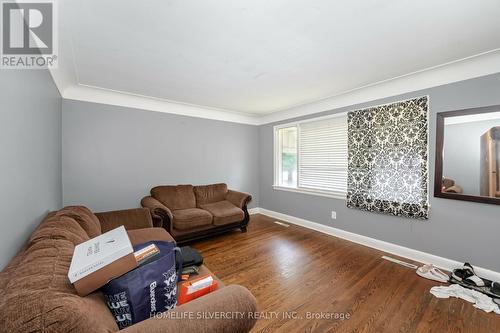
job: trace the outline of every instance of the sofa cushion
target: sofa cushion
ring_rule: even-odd
[[[128,235],[133,246],[150,241],[165,241],[176,242],[173,238],[165,229],[161,228],[145,228],[141,229],[127,230]]]
[[[172,211],[177,210],[191,208],[196,208],[196,201],[195,196],[192,185],[179,185],[175,186],[158,186],[151,189],[151,194],[154,198],[158,200],[168,208]]]
[[[86,297],[76,296],[76,291],[69,281],[67,275],[73,252],[75,240],[74,236],[66,237],[71,234],[58,229],[69,228],[73,230],[76,225],[87,238],[86,234],[76,221],[71,222],[68,216],[51,217],[42,223],[38,237],[32,237],[33,242],[29,243],[26,249],[18,255],[9,269],[0,273],[0,280],[7,280],[0,290],[0,323],[1,331],[10,332],[73,332],[77,333],[92,332],[113,332],[118,330],[113,317],[107,308],[100,293],[94,293]],[[42,237],[49,229],[48,224],[55,233],[53,237]],[[54,228],[57,224],[55,218],[60,218],[59,228]]]
[[[66,216],[74,219],[85,231],[90,238],[98,237],[101,233],[101,225],[98,218],[87,208],[83,206],[67,206],[60,210],[55,214],[58,216]]]
[[[29,245],[48,239],[60,239],[69,241],[75,246],[90,239],[87,233],[76,220],[67,216],[53,215],[46,218],[35,230],[30,237],[28,244]]]
[[[153,223],[150,211],[146,208],[134,208],[132,209],[128,209],[116,211],[105,212],[97,213],[95,214],[99,220],[101,224],[101,230],[103,233],[114,229],[120,226],[124,226],[126,230],[149,228],[153,228]]]
[[[208,185],[202,186],[198,186],[194,187],[194,191],[196,198],[196,204],[198,208],[205,204],[217,202],[225,200],[227,192],[228,192],[227,185],[223,183],[218,184]]]
[[[212,224],[212,215],[207,211],[202,209],[194,208],[190,208],[188,209],[176,210],[172,212],[174,218],[173,221],[173,225],[175,229],[186,230],[198,227]]]
[[[217,226],[222,225],[243,221],[244,217],[244,212],[239,208],[230,202],[226,200],[202,205],[201,208],[210,212],[213,216],[213,224]]]

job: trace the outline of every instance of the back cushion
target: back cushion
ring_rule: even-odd
[[[90,238],[83,228],[72,218],[65,216],[53,216],[44,220],[33,233],[30,238],[28,244],[30,245],[46,239],[60,239],[68,241],[75,246],[90,239]]]
[[[221,184],[217,184],[202,186],[195,186],[194,190],[196,198],[196,203],[198,207],[204,204],[222,201],[224,201],[226,197],[227,193],[227,185],[223,183],[219,183]]]
[[[0,327],[7,332],[114,332],[118,330],[117,326],[100,293],[94,293],[86,297],[81,297],[77,295],[67,276],[75,245],[88,239],[88,235],[75,220],[65,216],[52,216],[45,220],[37,229],[30,239],[26,248],[23,252],[19,253],[8,268],[0,273],[0,280],[5,282],[0,287]]]
[[[151,190],[151,194],[154,198],[158,200],[171,210],[177,210],[181,209],[194,208],[196,207],[196,203],[192,185],[179,185],[175,186],[159,186],[155,187]]]
[[[66,216],[74,219],[85,231],[89,237],[89,238],[93,238],[101,234],[101,226],[99,221],[97,217],[87,208],[83,206],[69,206],[59,210],[56,214],[56,216]]]

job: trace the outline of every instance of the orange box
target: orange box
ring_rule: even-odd
[[[218,285],[217,281],[210,275],[206,275],[196,279],[182,283],[180,287],[179,298],[178,296],[177,304],[179,305],[183,304],[207,294],[217,289]],[[211,285],[204,285],[203,280],[212,278]],[[199,284],[203,287],[197,288],[197,284]]]

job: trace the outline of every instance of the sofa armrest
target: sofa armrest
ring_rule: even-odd
[[[101,228],[103,233],[123,225],[127,230],[136,229],[148,228],[152,228],[153,226],[151,215],[148,209],[144,208],[138,208],[134,209],[131,209],[114,211],[97,213],[95,214],[99,220],[101,224]]]
[[[121,331],[124,333],[141,333],[145,332],[152,333],[196,332],[211,333],[248,333],[256,323],[255,314],[257,310],[256,298],[245,288],[238,285],[231,285],[177,307],[169,311],[131,326]]]
[[[231,202],[232,203],[236,206],[242,209],[245,206],[252,200],[252,196],[251,195],[247,193],[230,190],[229,189],[226,196],[226,200]]]
[[[173,219],[173,215],[169,208],[164,205],[156,199],[150,196],[145,196],[141,201],[142,207],[148,208],[152,216],[155,227],[163,227],[170,231],[171,222]]]

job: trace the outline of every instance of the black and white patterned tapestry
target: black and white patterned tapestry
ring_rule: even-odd
[[[353,111],[348,113],[348,154],[347,207],[413,218],[427,219],[429,207],[428,200],[428,97],[421,97],[400,102]]]

